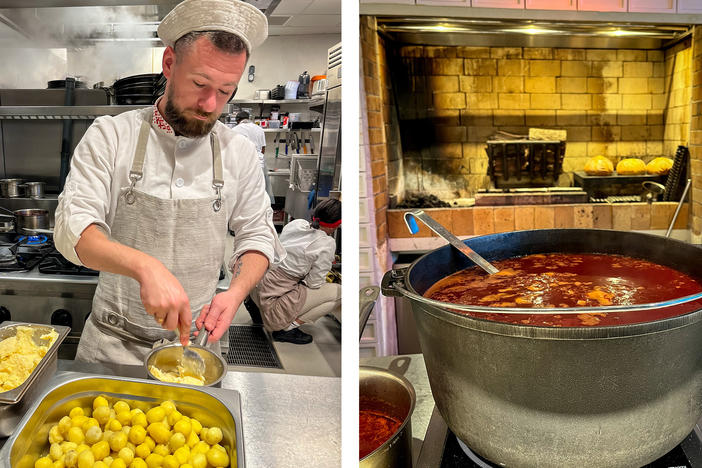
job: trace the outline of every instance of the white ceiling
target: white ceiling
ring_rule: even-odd
[[[269,34],[276,35],[339,33],[341,33],[341,0],[281,0],[279,4],[268,14],[272,23],[269,27]],[[275,24],[285,21],[282,26],[275,26]],[[290,18],[285,20],[285,16]]]

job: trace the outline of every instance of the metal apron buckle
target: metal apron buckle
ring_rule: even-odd
[[[141,180],[142,176],[141,174],[130,172],[129,178],[131,181],[128,191],[124,194],[126,203],[130,205],[135,202],[135,196],[133,192],[135,185],[137,181]]]
[[[213,182],[213,186],[216,192],[217,197],[214,201],[213,204],[213,208],[215,212],[219,212],[221,208],[222,204],[221,188],[223,187],[223,183],[217,182]]]

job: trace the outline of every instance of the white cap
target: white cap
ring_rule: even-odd
[[[264,14],[257,8],[241,0],[184,0],[175,7],[161,22],[157,30],[158,35],[165,45],[173,47],[176,40],[190,32],[197,31],[222,31],[229,32],[239,37],[245,44],[249,52],[264,42],[268,34],[268,22]]]

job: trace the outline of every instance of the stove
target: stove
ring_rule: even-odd
[[[37,236],[20,236],[8,233],[0,233],[0,323],[7,320],[46,324],[61,325],[71,327],[71,331],[59,348],[59,359],[73,359],[84,324],[92,308],[92,300],[97,283],[99,272],[75,265],[64,258],[56,249],[51,238],[43,235]]]
[[[475,453],[454,435],[448,427],[435,406],[432,414],[415,468],[491,468],[499,466],[488,461]],[[685,440],[664,456],[641,468],[702,468],[702,439],[701,420]]]

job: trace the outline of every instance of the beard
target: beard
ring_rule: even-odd
[[[164,117],[174,130],[178,134],[191,138],[201,137],[207,135],[213,128],[219,116],[219,113],[207,113],[196,110],[187,109],[185,110],[178,107],[169,96],[166,102],[164,113]],[[186,111],[206,118],[206,120],[200,120],[187,116]]]

